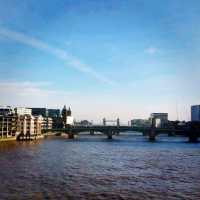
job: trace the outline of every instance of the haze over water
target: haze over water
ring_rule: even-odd
[[[5,199],[12,200],[18,199],[22,200],[29,199],[99,199],[135,199],[139,200],[150,199],[168,199],[172,200],[179,199],[186,199],[197,200],[200,196],[200,144],[190,144],[186,142],[187,138],[172,137],[160,136],[155,143],[150,143],[147,138],[129,133],[129,134],[116,137],[112,140],[107,140],[105,136],[80,136],[76,140],[56,139],[50,139],[38,141],[21,143],[0,143],[0,164],[1,168],[0,173],[0,199]]]

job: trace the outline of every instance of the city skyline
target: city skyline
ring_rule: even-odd
[[[0,1],[0,24],[0,89],[1,97],[0,104],[14,106],[60,108],[65,104],[72,107],[75,118],[80,119],[92,119],[98,121],[104,117],[114,119],[118,117],[123,121],[127,121],[133,118],[147,118],[152,112],[169,112],[169,119],[190,120],[190,105],[199,104],[200,96],[197,91],[200,84],[199,73],[200,75],[199,57],[200,49],[198,44],[200,31],[198,24],[200,17],[200,4],[197,0],[192,3],[188,1],[170,0],[162,2],[156,0],[152,1],[85,1],[45,1],[38,3],[34,1]]]

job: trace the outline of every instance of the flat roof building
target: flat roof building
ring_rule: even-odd
[[[43,115],[41,116],[46,117],[57,118],[61,116],[60,114],[60,110],[58,109],[54,109],[40,108],[31,108],[32,112],[32,115]]]
[[[200,105],[194,105],[192,106],[191,107],[191,121],[200,121]]]
[[[60,109],[48,109],[48,117],[55,118],[61,117]]]
[[[155,123],[156,127],[161,127],[162,127],[162,128],[168,125],[168,113],[151,113],[150,118],[152,121],[153,117],[156,121],[156,125]]]
[[[20,115],[31,115],[32,114],[32,110],[28,108],[20,107],[16,107],[15,109],[14,107],[15,114]]]
[[[32,115],[37,115],[35,116],[41,115],[43,117],[48,117],[48,110],[45,108],[30,108],[32,111]]]
[[[13,113],[13,108],[12,110],[11,106],[0,106],[0,115],[9,115]]]

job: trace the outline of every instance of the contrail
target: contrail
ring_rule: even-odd
[[[63,50],[52,46],[38,39],[29,36],[20,32],[18,32],[5,28],[0,27],[0,35],[13,40],[32,47],[49,53],[53,55],[59,59],[64,61],[70,66],[76,69],[81,72],[82,72],[91,76],[97,80],[103,83],[110,85],[115,85],[115,82],[112,81],[97,72],[81,61],[75,57],[74,57],[67,52]]]

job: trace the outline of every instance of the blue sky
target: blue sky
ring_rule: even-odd
[[[133,118],[147,118],[151,112],[169,112],[170,119],[183,119],[188,120],[190,116],[190,104],[200,104],[200,93],[198,92],[200,83],[200,28],[199,24],[200,18],[200,2],[196,0],[150,0],[126,0],[122,1],[114,0],[56,0],[52,1],[44,0],[40,2],[32,0],[0,0],[0,104],[18,106],[35,106],[59,108],[65,104],[71,106],[76,119],[92,119],[99,122],[103,117],[112,118],[120,117],[125,122]],[[178,107],[178,115],[176,111]]]

